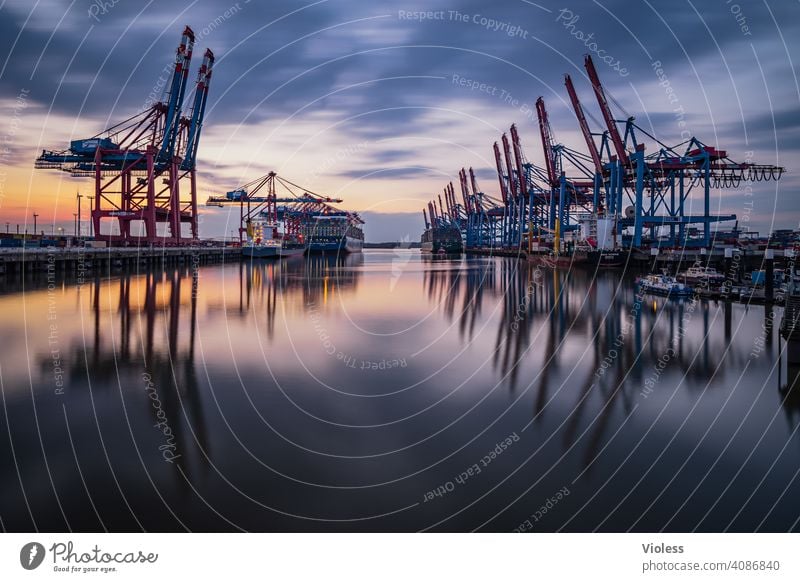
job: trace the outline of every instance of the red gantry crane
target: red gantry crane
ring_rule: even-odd
[[[184,117],[182,112],[195,40],[193,29],[186,25],[178,47],[166,100],[155,103],[144,111],[90,138],[73,140],[68,150],[60,151],[44,150],[35,163],[35,168],[58,169],[80,177],[92,177],[96,186],[91,214],[96,239],[124,245],[144,243],[170,245],[190,244],[198,238],[196,175],[196,159],[214,62],[214,53],[206,50],[196,83],[194,102],[190,116]],[[102,229],[103,219],[114,219],[117,232]],[[132,224],[140,221],[144,231],[143,235],[132,233]],[[188,224],[190,232],[187,237],[182,231],[183,224]]]

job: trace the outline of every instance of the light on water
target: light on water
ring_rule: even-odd
[[[633,278],[615,272],[555,271],[504,258],[430,259],[413,250],[374,251],[342,257],[315,257],[126,273],[48,285],[45,273],[8,283],[0,300],[5,340],[1,358],[6,429],[0,432],[4,476],[0,512],[6,529],[75,530],[420,530],[575,531],[608,530],[787,530],[797,517],[799,401],[779,387],[791,381],[770,307],[638,296]]]

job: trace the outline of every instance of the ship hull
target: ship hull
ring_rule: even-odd
[[[421,252],[425,253],[446,254],[461,254],[463,251],[463,246],[457,243],[438,241],[426,242],[421,243]]]
[[[684,289],[668,288],[644,284],[640,284],[640,288],[643,292],[656,295],[673,298],[683,298],[690,297],[693,293],[692,289]]]
[[[244,257],[252,259],[275,259],[284,257],[297,256],[302,255],[306,249],[302,246],[290,247],[264,246],[252,246],[250,247],[242,247],[241,252]]]
[[[338,239],[328,240],[313,240],[308,243],[307,250],[310,254],[325,253],[354,253],[361,252],[363,248],[363,240],[349,236],[345,236]]]
[[[281,248],[279,251],[279,256],[282,257],[300,256],[304,254],[305,250],[305,246],[297,246],[299,247]]]
[[[571,255],[560,255],[556,256],[551,254],[529,254],[527,258],[529,262],[551,268],[569,268],[581,265],[586,264],[587,258],[584,253],[575,253]]]
[[[596,268],[620,268],[624,266],[626,258],[624,254],[618,251],[592,251],[587,254],[587,265]]]
[[[277,247],[263,247],[253,246],[251,247],[242,247],[241,252],[243,257],[254,259],[270,259],[280,257],[279,252],[281,249]]]

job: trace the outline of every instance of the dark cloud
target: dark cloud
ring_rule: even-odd
[[[430,167],[426,145],[416,150],[388,141],[403,136],[428,136],[456,142],[449,166],[439,169],[454,176],[459,167],[473,163],[484,191],[496,193],[490,143],[513,122],[519,123],[529,160],[541,164],[537,128],[529,108],[540,94],[546,98],[556,136],[580,147],[580,139],[563,84],[563,73],[572,74],[595,132],[600,115],[583,68],[583,54],[593,52],[605,88],[643,128],[668,144],[682,141],[673,109],[651,63],[659,60],[678,96],[690,130],[708,144],[718,143],[738,158],[750,148],[768,155],[779,147],[783,165],[798,167],[800,98],[790,57],[797,63],[800,7],[795,3],[752,4],[680,0],[669,3],[614,1],[539,2],[478,0],[411,2],[360,2],[356,0],[331,0],[305,4],[293,1],[185,2],[157,0],[149,4],[120,2],[90,17],[92,2],[51,1],[34,6],[21,0],[7,0],[0,10],[0,54],[8,55],[0,80],[0,98],[13,99],[23,87],[30,90],[30,101],[68,117],[79,117],[99,131],[141,109],[171,63],[183,24],[191,24],[198,35],[197,53],[210,46],[218,55],[206,125],[244,124],[240,139],[254,139],[254,152],[264,138],[247,133],[250,126],[277,126],[293,115],[297,121],[319,115],[354,142],[370,140],[369,150],[330,167],[330,177],[420,180],[409,191],[431,190],[430,184],[444,179],[436,170],[400,169],[397,164]],[[422,22],[400,16],[400,11],[442,11],[441,18]],[[260,160],[214,160],[216,169],[250,163],[270,164]],[[452,82],[455,74],[492,90],[471,89]],[[598,50],[618,61],[624,76],[599,58]],[[200,59],[197,55],[190,74],[193,79]],[[203,175],[213,178],[212,168],[205,166]]]
[[[392,179],[411,179],[421,177],[434,177],[444,180],[446,176],[438,169],[423,167],[408,167],[391,168],[379,167],[367,168],[337,172],[336,176],[355,179],[383,180]]]

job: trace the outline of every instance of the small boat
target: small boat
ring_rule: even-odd
[[[725,275],[710,267],[694,266],[689,268],[685,271],[677,275],[678,280],[691,284],[701,284],[708,286],[722,284],[726,279]]]
[[[637,279],[637,283],[642,290],[649,293],[673,297],[686,297],[693,294],[693,289],[686,285],[677,281],[674,277],[664,274],[657,275],[653,274]]]

